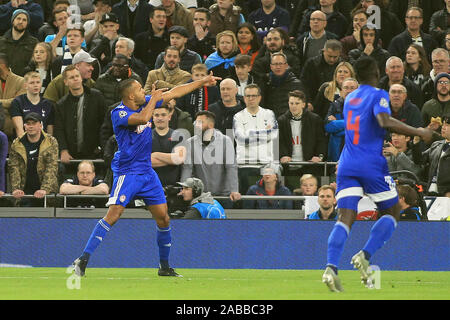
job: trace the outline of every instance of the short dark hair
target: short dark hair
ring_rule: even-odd
[[[261,89],[257,84],[253,83],[252,83],[248,85],[247,85],[244,90],[244,92],[248,89],[256,89],[258,90],[258,94],[261,95]]]
[[[116,54],[114,57],[114,58],[124,60],[128,63],[130,63],[130,59],[126,56],[122,54]]]
[[[238,54],[235,59],[234,62],[235,66],[246,66],[244,65],[250,66],[251,64],[251,58],[249,55],[245,54]]]
[[[329,49],[333,51],[342,51],[342,43],[338,40],[334,39],[330,39],[325,42],[324,49]]]
[[[72,65],[67,66],[62,73],[62,76],[63,80],[67,79],[67,74],[69,71],[78,70],[75,65],[72,64]]]
[[[379,74],[378,66],[377,61],[370,57],[362,57],[355,62],[353,66],[355,71],[356,77],[356,78],[360,84],[361,83],[369,81],[375,78],[375,79],[378,78]]]
[[[74,30],[78,30],[83,38],[84,38],[85,34],[85,29],[81,26],[77,27],[72,27],[67,29],[66,34],[66,36],[69,32],[70,31]]]
[[[398,185],[397,188],[398,193],[399,197],[403,197],[405,200],[406,204],[410,205],[408,206],[413,206],[417,205],[418,195],[416,191],[411,187],[408,185]]]
[[[149,18],[153,18],[154,16],[155,11],[165,11],[164,7],[161,5],[159,6],[154,7],[150,12],[149,17]]]
[[[304,93],[300,90],[293,90],[288,93],[288,97],[295,97],[303,101],[304,102],[306,102],[306,97]]]
[[[196,120],[198,116],[206,116],[207,118],[215,123],[215,119],[216,117],[214,113],[210,111],[206,110],[203,110],[198,112],[195,114],[195,118]]]
[[[175,46],[169,45],[171,46],[166,47],[166,48],[164,52],[165,55],[167,51],[170,50],[177,51],[180,57],[181,55],[180,50]]]
[[[136,82],[137,82],[135,79],[131,78],[123,80],[119,83],[118,89],[119,93],[119,95],[123,101],[124,97],[125,98],[128,93],[130,87]]]
[[[203,13],[207,14],[206,15],[207,20],[209,21],[211,18],[211,14],[209,10],[205,8],[201,7],[200,7],[196,9],[195,8],[194,14],[198,12]]]

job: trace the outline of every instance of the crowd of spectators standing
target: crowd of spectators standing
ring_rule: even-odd
[[[343,145],[345,125],[343,111],[345,97],[359,86],[352,65],[362,57],[371,57],[377,61],[380,76],[378,87],[389,92],[392,117],[415,127],[429,127],[442,137],[428,146],[414,138],[387,132],[383,151],[391,171],[408,170],[423,183],[425,194],[450,197],[450,63],[449,0],[117,0],[0,0],[0,195],[11,193],[19,205],[32,205],[49,193],[76,194],[108,194],[111,181],[109,164],[117,147],[109,113],[120,103],[118,84],[130,78],[140,83],[148,95],[154,88],[171,88],[200,79],[211,73],[221,78],[216,87],[204,87],[169,103],[155,114],[152,121],[154,148],[149,156],[165,188],[192,177],[202,179],[205,192],[229,198],[221,203],[225,209],[235,207],[242,195],[305,195],[300,176],[316,180],[314,195],[321,186],[317,182],[324,173],[324,161],[334,163],[327,169],[329,182]],[[295,202],[254,200],[239,205],[245,208],[294,208]],[[104,159],[104,166],[96,171],[93,159]],[[314,216],[330,215],[334,218],[334,211],[330,209]],[[24,195],[34,195],[34,199],[21,199]],[[320,190],[325,194],[330,190],[328,186]]]

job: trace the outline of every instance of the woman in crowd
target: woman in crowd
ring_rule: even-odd
[[[428,61],[426,53],[422,46],[415,44],[411,44],[408,48],[406,52],[406,57],[404,63],[405,75],[407,77],[421,88],[422,84],[429,78],[429,74],[431,70],[431,67]]]
[[[241,54],[246,54],[251,56],[251,65],[252,65],[257,55],[261,45],[257,36],[255,27],[250,23],[246,22],[239,25],[236,33],[238,45]]]

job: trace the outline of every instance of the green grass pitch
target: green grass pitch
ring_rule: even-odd
[[[67,283],[72,287],[77,287],[77,282],[73,280],[64,268],[0,268],[0,300],[32,300],[36,299],[45,300],[89,300],[93,299],[100,300],[141,300],[257,300],[350,299],[388,300],[392,299],[449,300],[450,272],[402,271],[381,271],[381,289],[367,289],[360,283],[358,271],[341,270],[339,274],[345,291],[341,293],[331,293],[321,281],[323,270],[270,270],[236,269],[176,269],[184,278],[157,277],[157,269],[135,268],[124,269],[110,268],[87,268],[86,277],[79,279],[79,289],[68,289]]]

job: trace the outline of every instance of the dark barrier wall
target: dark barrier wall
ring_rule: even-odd
[[[171,263],[175,268],[246,268],[269,269],[323,269],[326,262],[327,238],[335,222],[330,221],[270,220],[172,220],[172,238]],[[80,255],[97,219],[18,218],[0,218],[0,263],[30,265],[36,267],[68,267],[74,259]],[[400,222],[391,240],[379,251],[375,254],[371,263],[377,265],[383,270],[411,270],[450,271],[450,222]],[[155,223],[152,219],[130,219],[122,218],[110,231],[91,259],[89,267],[135,267],[156,268],[158,264]],[[351,269],[350,260],[352,255],[361,249],[368,237],[373,222],[355,222],[341,261],[341,269]]]

